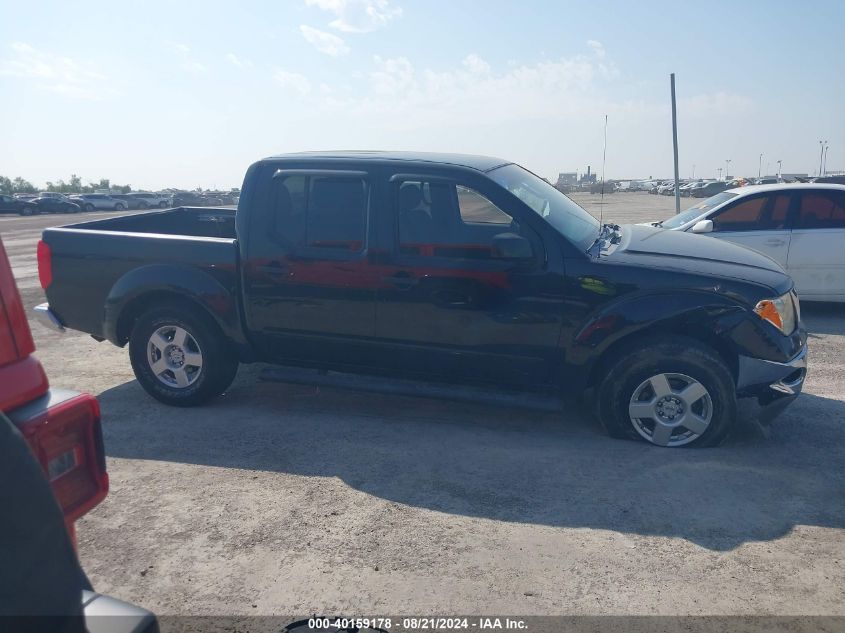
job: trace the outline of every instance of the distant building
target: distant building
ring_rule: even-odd
[[[563,172],[559,174],[555,187],[556,186],[569,186],[577,184],[578,176],[577,172]]]

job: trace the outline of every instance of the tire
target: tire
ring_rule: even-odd
[[[232,384],[238,368],[238,359],[226,346],[224,337],[210,317],[197,310],[177,305],[166,305],[146,311],[136,322],[130,338],[130,359],[136,378],[147,393],[163,403],[174,406],[186,407],[200,405],[223,393]],[[200,363],[199,368],[193,362]]]
[[[158,204],[159,208],[160,208],[164,209],[168,207],[168,203],[166,201],[162,201]]]
[[[125,210],[125,206],[121,203],[116,203],[114,207],[114,210],[117,212]]]
[[[733,378],[729,369],[716,352],[695,340],[682,337],[660,337],[641,342],[618,355],[598,389],[598,416],[609,435],[619,438],[644,440],[659,446],[678,447],[702,447],[719,445],[735,426],[736,410],[736,396]],[[643,417],[633,417],[635,412],[643,413]]]
[[[86,203],[84,207],[85,210],[91,212],[89,211],[94,211],[95,208],[93,204],[89,203]]]
[[[19,213],[22,216],[30,216],[34,215],[34,210],[30,207],[23,207]]]
[[[149,206],[146,202],[141,201],[138,206],[139,210],[146,210],[150,207]]]

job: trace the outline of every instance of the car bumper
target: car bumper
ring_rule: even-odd
[[[65,332],[65,327],[57,316],[50,308],[48,303],[43,303],[34,307],[33,310],[39,323],[50,329],[60,332]]]
[[[159,633],[159,628],[156,616],[151,612],[135,605],[121,601],[115,598],[84,590],[82,599],[85,619],[85,626],[90,633]]]
[[[739,355],[737,387],[738,396],[756,399],[758,407],[757,416],[761,422],[769,422],[779,415],[802,391],[807,371],[807,346],[806,341],[800,351],[791,360],[784,362],[778,362],[758,359]]]

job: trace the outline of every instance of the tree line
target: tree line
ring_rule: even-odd
[[[44,189],[40,189],[24,178],[18,177],[13,179],[0,175],[0,193],[10,195],[21,193],[36,193],[40,191],[49,191],[70,194],[92,193],[98,189],[118,190],[122,193],[128,193],[132,191],[131,185],[112,185],[109,179],[100,179],[98,183],[90,182],[86,185],[82,185],[82,179],[73,173],[67,183],[61,179],[56,182],[48,181]]]

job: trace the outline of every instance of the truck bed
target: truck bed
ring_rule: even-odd
[[[68,225],[63,228],[129,233],[139,233],[201,237],[212,237],[230,239],[235,239],[235,209],[211,207],[180,207],[166,210],[147,212]]]
[[[50,251],[52,282],[45,291],[51,308],[65,326],[101,337],[106,336],[103,307],[108,321],[110,308],[126,298],[133,283],[145,277],[161,280],[158,289],[184,295],[199,287],[206,298],[221,295],[233,302],[238,290],[238,250],[234,223],[236,210],[223,208],[191,208],[185,207],[104,219],[45,229],[42,239]],[[237,312],[233,307],[226,307],[228,311]]]

